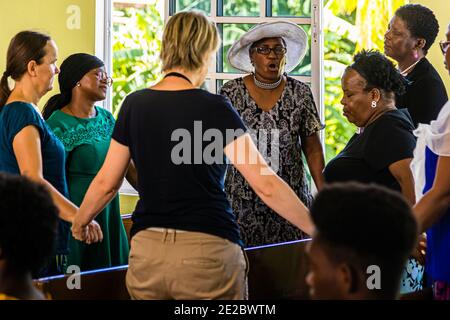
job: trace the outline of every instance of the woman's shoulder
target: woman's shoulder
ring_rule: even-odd
[[[239,78],[238,78],[230,80],[223,84],[220,90],[220,91],[223,95],[223,93],[231,92],[237,90],[243,89],[245,85],[244,86],[244,81],[242,77],[241,77]]]
[[[37,108],[33,104],[25,102],[18,101],[14,101],[3,106],[1,109],[3,115],[3,119],[7,121],[10,120],[10,122],[19,126],[23,123],[28,123],[33,124],[36,126],[42,127],[44,125],[44,121],[41,114]]]
[[[413,121],[408,109],[407,108],[403,108],[401,109],[396,109],[386,113],[386,119],[396,123],[396,122],[403,123],[409,126],[413,129],[414,129]]]
[[[66,122],[65,119],[67,118],[65,113],[60,110],[55,110],[46,121],[47,125],[49,125],[52,129],[56,127],[61,126]]]
[[[396,109],[389,111],[385,113],[376,120],[373,124],[373,131],[378,131],[380,130],[384,132],[388,131],[392,129],[401,130],[410,134],[414,131],[415,128],[411,117],[408,110],[406,108],[402,109]]]
[[[19,101],[14,101],[4,105],[2,109],[3,109],[5,113],[18,114],[23,114],[25,115],[30,114],[34,115],[40,113],[36,110],[37,108],[32,104],[27,102]]]
[[[97,112],[97,117],[99,118],[103,118],[109,120],[114,120],[114,117],[110,111],[105,108],[104,108],[100,106],[95,106],[95,108]]]
[[[311,90],[309,86],[305,83],[292,77],[288,76],[286,76],[287,84],[287,86],[293,89],[297,92],[299,91],[304,92],[310,92]]]

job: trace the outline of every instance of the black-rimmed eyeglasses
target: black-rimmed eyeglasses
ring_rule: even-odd
[[[276,56],[281,56],[287,53],[287,49],[284,47],[279,46],[274,48],[266,47],[254,47],[252,50],[256,51],[258,54],[265,55],[265,56],[269,55],[272,50]]]

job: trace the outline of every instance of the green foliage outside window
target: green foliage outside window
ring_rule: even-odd
[[[142,8],[114,8],[113,39],[113,77],[114,81],[113,86],[113,114],[116,114],[125,96],[133,91],[148,87],[160,77],[160,63],[159,54],[161,47],[161,43],[163,20],[155,5],[157,0],[153,0],[154,2]]]
[[[356,129],[343,116],[340,102],[342,95],[340,78],[346,66],[351,64],[354,53],[361,48],[374,48],[382,51],[384,31],[390,18],[398,7],[409,2],[406,0],[325,0],[323,10],[324,20],[325,110],[325,121],[326,125],[325,138],[327,160],[332,158],[341,151]],[[114,12],[115,22],[113,26],[113,73],[114,81],[113,112],[117,111],[122,100],[129,92],[149,86],[160,76],[160,64],[158,54],[160,50],[163,19],[156,7],[156,2],[161,0],[153,0],[143,8],[115,8]],[[272,0],[272,16],[311,16],[311,0]],[[223,0],[223,14],[231,16],[256,16],[259,11],[259,0]],[[229,24],[221,26],[223,30],[223,54],[224,60],[229,47],[252,25],[244,24]],[[210,14],[211,0],[177,0],[177,10],[190,9],[200,9]],[[307,56],[302,63],[295,71],[301,74],[310,74],[311,64],[310,56]],[[223,67],[223,72],[234,72],[225,60]],[[304,29],[310,35],[310,26]]]

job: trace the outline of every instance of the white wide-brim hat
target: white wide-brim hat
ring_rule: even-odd
[[[304,57],[306,53],[308,45],[308,36],[302,28],[293,23],[285,21],[275,21],[256,25],[242,36],[237,42],[235,42],[228,52],[227,56],[228,60],[233,67],[244,72],[249,73],[253,72],[254,68],[251,63],[249,49],[253,43],[262,39],[267,38],[281,37],[285,41],[287,50],[286,55],[286,60],[285,71],[288,72],[292,71],[300,62]]]

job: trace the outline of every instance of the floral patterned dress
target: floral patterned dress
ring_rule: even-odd
[[[301,146],[301,139],[310,136],[323,128],[310,89],[306,84],[287,76],[287,82],[280,98],[271,110],[263,111],[250,96],[242,78],[229,81],[221,89],[220,93],[228,97],[248,128],[259,150],[273,170],[293,189],[306,206],[310,206],[312,198],[305,172]],[[301,239],[305,237],[302,232],[268,207],[263,202],[253,191],[247,182],[235,168],[230,166],[226,175],[225,189],[237,218],[244,244],[248,247],[277,243]]]

